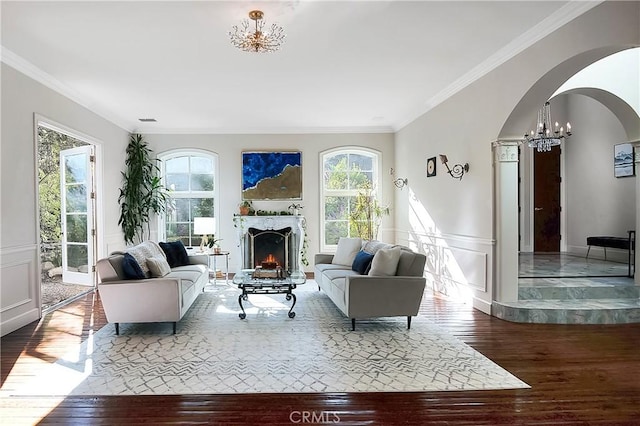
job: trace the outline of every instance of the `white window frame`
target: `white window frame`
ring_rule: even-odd
[[[170,197],[174,199],[183,198],[213,198],[214,217],[219,217],[220,213],[219,206],[220,192],[219,167],[218,154],[210,151],[190,148],[191,149],[175,149],[158,154],[158,158],[161,162],[160,166],[163,186],[166,184],[165,177],[166,174],[165,163],[168,160],[179,157],[192,156],[205,157],[211,159],[213,163],[213,168],[214,186],[213,191],[194,191],[170,193]],[[158,218],[158,235],[159,241],[166,241],[166,215],[164,214]],[[216,230],[215,234],[218,235],[218,231],[220,227],[220,221],[216,220]]]
[[[381,196],[381,178],[380,173],[382,161],[382,152],[369,148],[357,146],[346,146],[335,148],[321,152],[319,158],[319,173],[320,215],[319,219],[320,241],[320,252],[335,253],[337,244],[326,244],[325,239],[325,197],[329,195],[336,196],[355,196],[359,190],[326,190],[324,184],[324,168],[325,160],[336,155],[349,154],[365,155],[372,157],[372,181],[374,189],[374,195],[380,202]]]

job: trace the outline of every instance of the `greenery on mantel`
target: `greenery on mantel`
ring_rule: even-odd
[[[121,211],[118,223],[121,227],[124,235],[125,242],[129,244],[140,242],[150,235],[150,220],[152,214],[159,214],[166,211],[169,198],[167,191],[162,184],[159,174],[160,170],[157,164],[157,160],[152,158],[152,152],[140,134],[132,134],[126,150],[125,171],[121,172],[123,180],[123,184],[118,199]]]

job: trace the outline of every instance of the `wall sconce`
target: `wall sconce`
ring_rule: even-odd
[[[456,164],[451,168],[447,165],[448,160],[446,155],[441,154],[440,159],[447,169],[447,171],[453,178],[457,178],[461,180],[464,174],[469,171],[469,164],[465,163],[464,165]]]
[[[400,189],[401,189],[408,184],[408,179],[406,178],[398,178],[393,181],[393,182],[396,187]]]
[[[398,178],[393,180],[393,184],[398,188],[401,189],[408,184],[408,179],[406,178]],[[393,168],[390,168],[389,173],[392,177],[394,176],[395,172]]]

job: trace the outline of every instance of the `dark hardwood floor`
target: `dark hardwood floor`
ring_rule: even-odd
[[[85,425],[175,424],[268,425],[322,423],[343,425],[508,424],[617,424],[640,424],[640,324],[620,325],[541,325],[509,323],[483,314],[465,305],[426,294],[427,302],[421,315],[426,316],[530,385],[531,389],[515,390],[410,393],[276,394],[110,397],[105,396],[53,398],[15,397],[0,399],[1,424],[81,424]],[[3,384],[12,370],[24,375],[37,374],[38,367],[54,361],[76,343],[106,324],[98,296],[91,294],[46,316],[42,320],[1,338],[1,376]]]

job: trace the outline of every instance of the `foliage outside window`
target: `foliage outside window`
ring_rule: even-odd
[[[170,189],[170,194],[173,204],[172,210],[167,212],[161,225],[162,238],[169,241],[181,240],[187,246],[200,246],[202,236],[193,234],[194,217],[215,217],[216,182],[215,175],[216,159],[213,155],[183,151],[170,154],[162,157],[163,161],[163,173],[165,186]]]
[[[322,250],[335,247],[340,237],[354,237],[359,236],[365,217],[357,212],[362,210],[362,196],[359,201],[359,194],[364,192],[372,199],[377,199],[375,190],[378,179],[378,167],[379,155],[371,151],[355,149],[328,152],[322,156],[323,183],[322,190],[322,205],[324,214],[322,226]]]
[[[43,126],[38,126],[38,182],[41,250],[43,257],[43,261],[50,261],[56,266],[60,266],[62,261],[61,246],[62,235],[61,230],[61,205],[60,182],[60,151],[86,145],[86,143],[67,135]],[[77,231],[72,221],[67,224],[70,235],[75,235]]]

